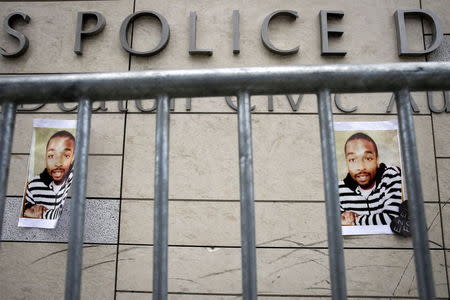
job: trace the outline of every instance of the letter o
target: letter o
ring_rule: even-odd
[[[132,14],[127,17],[122,23],[120,30],[120,39],[122,47],[128,52],[133,55],[140,56],[152,56],[157,54],[163,50],[167,45],[169,41],[170,35],[170,30],[169,25],[166,19],[161,15],[154,11],[140,11]],[[129,43],[127,36],[128,31],[131,23],[141,16],[149,16],[157,18],[161,24],[161,39],[158,45],[154,49],[147,51],[137,51],[132,49]]]

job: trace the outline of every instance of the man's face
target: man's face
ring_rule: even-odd
[[[350,176],[355,180],[362,189],[369,189],[373,187],[375,183],[376,179],[375,178],[377,169],[379,165],[375,145],[371,142],[367,140],[363,139],[356,139],[348,142],[345,149],[346,162]]]
[[[55,137],[50,140],[47,147],[46,154],[46,167],[47,171],[57,185],[62,184],[66,178],[69,172],[74,160],[74,142],[72,139],[65,137]]]

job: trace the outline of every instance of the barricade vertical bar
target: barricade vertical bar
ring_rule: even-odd
[[[415,261],[417,282],[420,299],[434,299],[435,295],[431,262],[428,244],[428,237],[420,175],[413,118],[410,109],[410,93],[406,88],[395,92],[399,123],[401,148],[407,192],[408,202],[408,209],[411,221]]]
[[[80,300],[82,258],[83,250],[84,221],[85,215],[86,186],[87,184],[88,160],[91,115],[92,101],[88,99],[80,99],[78,109],[75,153],[73,190],[70,208],[70,231],[67,260],[65,290],[65,300]]]
[[[333,120],[331,105],[331,99],[329,90],[321,90],[318,95],[318,101],[320,128],[323,172],[325,192],[328,242],[329,254],[330,278],[333,299],[346,299],[346,285],[345,266],[343,248],[341,223],[339,202],[338,183]]]
[[[16,111],[16,104],[12,102],[7,102],[2,105],[2,119],[0,131],[0,140],[1,144],[0,149],[0,239],[1,237],[2,227],[4,210],[6,201],[6,194],[8,178],[10,161],[10,152],[11,152],[15,121]]]
[[[243,299],[246,300],[252,300],[257,299],[257,283],[256,260],[255,231],[255,215],[254,198],[253,175],[253,165],[252,144],[250,96],[248,92],[241,92],[238,96],[238,122],[239,144],[240,187],[241,223],[241,244]]]
[[[153,300],[167,300],[168,286],[167,280],[168,276],[168,179],[169,157],[169,97],[165,95],[157,98],[156,134],[155,141],[155,178],[154,221],[154,236],[153,259]]]

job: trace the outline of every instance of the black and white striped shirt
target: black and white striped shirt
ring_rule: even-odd
[[[69,175],[59,189],[55,189],[55,185],[51,177],[45,169],[40,175],[35,177],[28,183],[25,195],[25,209],[32,207],[34,205],[42,205],[48,209],[43,214],[43,219],[57,219],[60,215],[62,211],[64,202],[66,198],[73,179],[73,171],[70,171]]]
[[[399,215],[399,207],[402,201],[402,187],[401,170],[397,167],[387,167],[385,164],[381,163],[376,175],[376,184],[374,189],[366,198],[362,196],[359,185],[351,177],[349,173],[344,180],[339,182],[339,187],[340,205],[341,213],[345,211],[350,211],[360,215],[355,221],[356,225],[389,225],[393,219]]]

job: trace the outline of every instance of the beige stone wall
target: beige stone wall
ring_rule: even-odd
[[[17,27],[30,38],[30,48],[24,56],[14,59],[0,58],[0,74],[17,74],[124,71],[133,70],[345,63],[369,63],[448,60],[450,49],[450,16],[446,0],[394,0],[382,1],[358,0],[206,1],[172,1],[115,0],[111,1],[0,2],[0,20],[14,10],[30,14],[31,22]],[[185,99],[176,99],[170,127],[169,282],[170,299],[239,299],[241,294],[237,115],[222,98],[193,98],[191,111],[185,111]],[[264,300],[305,298],[328,299],[330,294],[323,185],[321,166],[319,127],[316,102],[314,95],[305,95],[297,111],[293,111],[286,96],[274,96],[274,112],[267,112],[267,96],[255,97],[252,101],[256,108],[252,116],[255,174],[256,232],[258,275],[258,292]],[[127,100],[128,112],[120,112],[116,102],[106,103],[107,110],[93,113],[89,162],[89,176],[82,295],[82,299],[149,299],[152,288],[153,199],[155,114],[138,112],[133,100]],[[17,116],[10,173],[6,214],[0,249],[0,299],[62,299],[64,291],[64,276],[67,248],[67,213],[56,231],[18,229],[16,225],[20,199],[25,178],[31,138],[31,126],[33,118],[74,119],[77,113],[63,113],[55,104],[49,104],[35,112],[19,112]],[[448,203],[450,199],[450,113],[434,114],[428,109],[426,92],[412,93],[420,111],[414,115],[436,292],[439,298],[449,298],[448,269],[450,231]],[[344,237],[348,295],[358,299],[418,298],[411,239],[386,236]],[[398,58],[393,14],[395,9],[421,8],[433,10],[442,20],[446,34],[443,45],[428,57]],[[130,57],[121,47],[118,33],[122,20],[134,11],[154,10],[164,15],[170,24],[171,35],[168,47],[158,55],[147,58]],[[344,107],[358,106],[356,113],[344,114],[334,107],[335,121],[367,121],[396,119],[395,111],[386,113],[391,94],[340,95]],[[330,47],[348,51],[344,58],[325,58],[320,55],[319,13],[321,9],[345,11],[344,19],[330,24],[345,31],[343,37],[331,42]],[[78,56],[73,52],[76,12],[91,10],[100,12],[106,17],[106,26],[102,34],[84,41],[83,56]],[[300,45],[300,53],[284,57],[270,53],[260,42],[260,26],[265,16],[276,9],[298,10],[300,17],[294,22],[281,18],[273,21],[269,30],[274,43],[282,49]],[[136,22],[133,33],[133,46],[141,50],[152,48],[157,42],[158,24],[144,19]],[[188,54],[189,11],[198,11],[198,48],[211,48],[214,52],[212,57],[195,57]],[[429,35],[428,27],[414,20],[408,22],[410,44],[421,49]],[[233,56],[231,17],[233,9],[240,9],[241,54]],[[15,48],[15,42],[0,31],[0,46],[9,49]],[[436,92],[433,96],[437,107],[442,101],[442,95]],[[153,105],[153,99],[143,103],[148,109]]]

